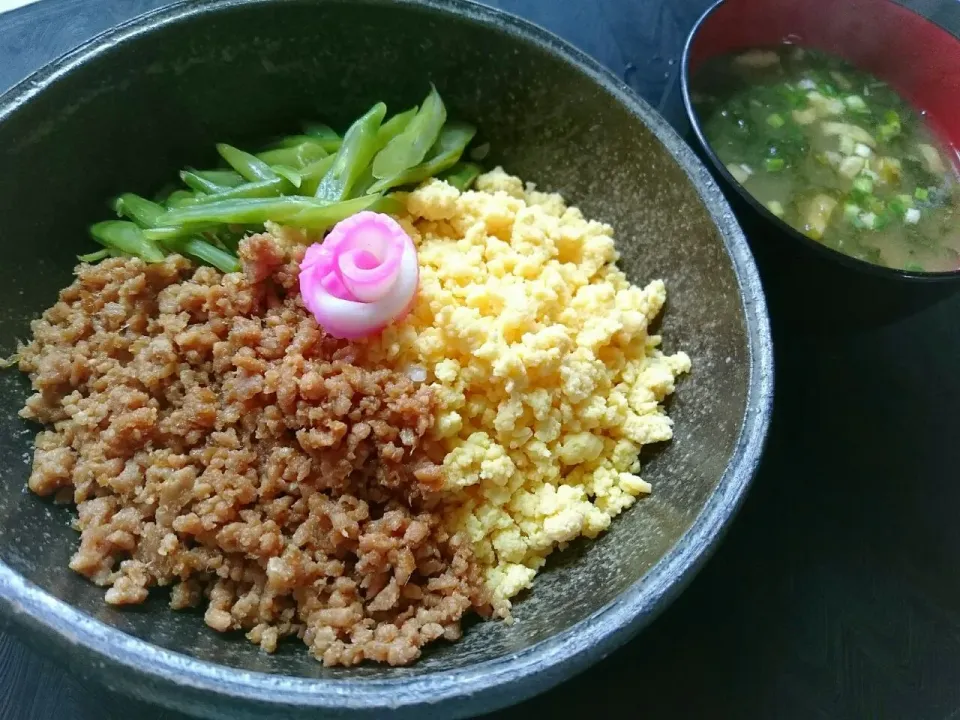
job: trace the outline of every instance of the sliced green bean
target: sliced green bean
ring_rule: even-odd
[[[300,172],[301,179],[300,194],[306,196],[313,197],[316,193],[320,183],[331,167],[336,159],[336,155],[330,155],[303,168]]]
[[[468,190],[482,172],[482,168],[477,164],[470,162],[459,162],[440,175],[439,178],[445,181],[462,192]]]
[[[177,190],[170,194],[164,203],[167,208],[178,207],[185,204],[191,204],[197,202],[197,196],[192,192],[185,190]]]
[[[197,192],[207,194],[211,194],[221,192],[228,188],[217,184],[190,170],[185,170],[180,172],[180,178],[188,187]]]
[[[278,177],[268,164],[251,154],[225,143],[219,143],[217,147],[218,152],[225,161],[238,173],[248,181],[253,182],[272,180]]]
[[[275,220],[284,225],[313,230],[326,230],[341,221],[359,212],[370,209],[374,209],[383,201],[382,197],[375,195],[368,195],[362,197],[335,203],[314,205],[305,207],[298,212],[282,220]]]
[[[89,230],[92,237],[106,247],[117,250],[125,254],[138,257],[149,263],[161,262],[164,258],[164,254],[158,246],[144,237],[141,229],[133,222],[114,220],[94,224]]]
[[[380,180],[392,178],[421,163],[438,138],[446,119],[446,109],[435,87],[431,84],[431,90],[416,115],[399,134],[392,139],[376,157],[373,162],[373,175]]]
[[[372,169],[369,165],[361,174],[354,185],[351,195],[354,197],[361,197],[370,193],[370,189],[376,181],[372,173]]]
[[[378,143],[380,148],[384,147],[395,137],[405,130],[417,113],[419,108],[416,106],[408,110],[395,115],[381,125],[377,137]]]
[[[330,169],[321,181],[316,192],[316,197],[333,202],[347,199],[353,186],[364,170],[371,162],[378,149],[377,136],[382,121],[386,113],[386,105],[378,102],[365,114],[351,125],[346,134]]]
[[[84,255],[77,256],[78,260],[85,263],[93,264],[111,256],[109,249],[104,248],[104,249]]]
[[[240,270],[240,264],[236,257],[206,241],[196,238],[188,238],[168,245],[170,249],[180,254],[208,264],[225,273],[236,272]]]
[[[192,170],[195,174],[223,188],[229,188],[236,187],[246,182],[243,176],[233,170],[214,169],[212,170]]]
[[[188,225],[164,226],[143,229],[143,233],[144,237],[151,241],[163,245],[193,237],[200,233],[215,230],[219,228],[220,224],[210,224],[205,226]]]
[[[141,227],[151,227],[157,224],[157,218],[166,211],[163,206],[133,193],[125,193],[114,200],[113,207],[119,217],[127,217]]]
[[[388,179],[382,179],[370,186],[368,192],[377,193],[393,187],[417,183],[434,176],[450,168],[457,163],[476,132],[475,127],[466,123],[450,122],[444,126],[437,141],[431,150],[428,159],[422,163]]]
[[[326,125],[321,123],[304,123],[303,127],[305,135],[321,143],[326,151],[332,153],[337,151],[342,141],[339,135],[333,129]]]
[[[381,197],[370,209],[374,211],[391,215],[398,216],[406,212],[406,202],[395,194],[389,194]]]
[[[302,181],[302,176],[298,171],[290,167],[280,165],[271,166],[278,175],[286,180],[295,188],[300,188]]]
[[[293,146],[279,148],[258,153],[256,157],[271,166],[279,165],[292,167],[298,169],[329,155],[320,144],[313,142],[305,142]]]
[[[173,183],[172,182],[164,185],[161,190],[156,193],[153,198],[153,201],[161,204],[165,204],[169,197],[175,192],[179,190],[179,184]]]
[[[267,146],[264,151],[294,147],[299,145],[308,143],[316,145],[327,153],[335,153],[339,148],[342,142],[340,138],[334,134],[332,138],[327,138],[314,136],[307,134],[300,134],[296,135],[284,136]]]
[[[224,224],[261,224],[267,221],[281,222],[305,209],[321,206],[327,204],[313,198],[295,197],[276,197],[274,198],[242,198],[199,204],[167,211],[160,219],[164,226]]]
[[[227,200],[250,198],[266,198],[279,196],[286,191],[292,190],[292,186],[287,179],[278,176],[274,179],[258,182],[249,183],[214,194],[198,197],[192,205],[210,204]]]

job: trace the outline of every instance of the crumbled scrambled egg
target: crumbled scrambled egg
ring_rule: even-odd
[[[675,377],[691,368],[687,354],[664,355],[658,348],[661,339],[647,330],[666,300],[664,283],[656,279],[643,288],[632,285],[618,268],[611,226],[587,219],[558,195],[539,192],[499,169],[479,177],[474,191],[461,192],[439,180],[430,180],[407,197],[409,217],[401,220],[419,248],[420,297],[408,319],[390,327],[369,345],[373,360],[399,367],[421,366],[441,401],[434,433],[446,452],[444,463],[448,485],[458,502],[450,517],[451,529],[466,531],[487,574],[488,585],[502,605],[529,585],[550,552],[580,536],[593,538],[608,528],[611,519],[652,489],[639,475],[641,446],[671,439],[673,428],[660,403],[674,390]]]

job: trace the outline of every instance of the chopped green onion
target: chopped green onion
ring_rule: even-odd
[[[780,202],[776,201],[770,201],[766,203],[767,209],[773,214],[779,217],[783,217],[785,212],[783,206]]]
[[[863,193],[870,193],[873,189],[873,181],[868,177],[861,175],[854,179],[853,184],[853,189]]]
[[[862,113],[869,112],[868,107],[862,97],[855,95],[850,95],[845,98],[844,101],[848,108],[855,112]]]
[[[924,268],[920,265],[916,263],[910,262],[905,264],[904,269],[910,272],[925,272]]]
[[[766,121],[768,125],[774,128],[780,128],[784,126],[785,122],[784,118],[778,113],[773,113],[767,117]]]
[[[765,169],[769,172],[777,172],[783,170],[785,166],[785,162],[783,158],[767,158],[764,163]]]
[[[918,200],[923,201],[927,201],[929,198],[929,193],[928,189],[919,187],[915,189],[914,195]]]

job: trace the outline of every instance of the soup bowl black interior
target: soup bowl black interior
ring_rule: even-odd
[[[928,123],[950,145],[957,148],[960,136],[960,41],[938,25],[890,0],[720,0],[700,17],[687,39],[682,59],[682,92],[696,147],[712,169],[734,209],[756,256],[774,316],[791,321],[791,327],[823,332],[847,332],[893,321],[915,312],[960,289],[960,268],[952,272],[920,273],[882,267],[844,255],[809,238],[770,212],[735,180],[710,146],[691,98],[698,70],[711,58],[757,47],[772,47],[787,42],[828,52],[887,82],[915,107],[926,112]]]
[[[24,635],[82,676],[185,712],[222,718],[350,716],[378,717],[467,716],[504,706],[555,684],[613,649],[649,621],[683,586],[713,547],[749,484],[762,449],[771,407],[772,357],[764,298],[750,253],[728,207],[706,169],[659,117],[595,62],[538,28],[479,5],[449,0],[219,0],[179,4],[117,29],[54,64],[0,99],[0,351],[9,352],[70,278],[76,254],[91,249],[85,227],[109,215],[104,200],[124,190],[150,195],[185,166],[211,162],[216,141],[247,145],[294,128],[301,118],[321,119],[340,129],[380,99],[395,111],[418,102],[433,81],[453,116],[474,121],[492,149],[487,160],[566,197],[616,229],[624,269],[635,281],[663,277],[670,295],[662,326],[667,350],[686,349],[695,366],[672,400],[676,439],[645,459],[654,494],[620,517],[603,537],[556,554],[528,596],[515,605],[516,624],[474,623],[459,643],[435,646],[413,667],[323,668],[294,640],[269,656],[239,637],[212,632],[198,613],[169,611],[161,589],[142,607],[121,610],[103,604],[103,592],[66,568],[78,538],[70,526],[72,511],[25,493],[34,431],[16,416],[29,387],[17,371],[0,373],[0,609]]]

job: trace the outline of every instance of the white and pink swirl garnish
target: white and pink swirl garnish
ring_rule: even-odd
[[[365,210],[338,223],[321,243],[309,247],[300,265],[299,283],[305,305],[314,315],[319,325],[329,334],[342,339],[357,339],[377,333],[390,323],[403,318],[410,310],[416,295],[419,279],[417,252],[411,238],[391,216]]]

